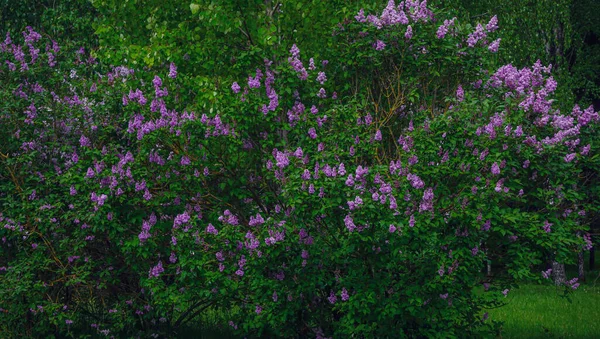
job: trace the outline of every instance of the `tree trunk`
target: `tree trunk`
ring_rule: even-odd
[[[595,246],[591,248],[589,252],[590,253],[589,262],[589,270],[595,270]]]
[[[552,275],[556,286],[557,285],[564,285],[566,281],[566,276],[564,264],[553,261],[552,266]]]
[[[581,250],[578,254],[578,280],[579,282],[583,282],[585,280],[584,269],[584,252],[582,251]]]

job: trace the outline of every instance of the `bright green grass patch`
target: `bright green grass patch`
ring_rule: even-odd
[[[507,298],[508,304],[503,307],[489,311],[490,319],[504,322],[502,333],[502,338],[600,338],[600,286],[583,285],[571,295],[571,303],[562,297],[563,289],[548,285],[524,285],[518,289],[511,291]]]

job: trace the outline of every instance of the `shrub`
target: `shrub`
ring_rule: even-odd
[[[560,113],[550,98],[556,87],[549,68],[538,64],[520,70],[508,64],[490,72],[499,42],[494,19],[472,28],[426,6],[426,2],[410,1],[397,6],[391,1],[380,16],[360,14],[339,26],[335,33],[340,45],[331,61],[308,59],[294,44],[288,56],[266,62],[245,80],[234,83],[219,104],[200,114],[195,104],[179,100],[177,67],[173,64],[149,84],[127,67],[103,69],[81,49],[73,58],[49,44],[41,57],[39,37],[31,30],[25,33],[25,48],[7,38],[0,50],[8,61],[0,76],[7,85],[0,95],[8,105],[2,115],[2,212],[1,283],[2,330],[30,336],[71,333],[154,335],[172,333],[210,306],[230,309],[229,326],[241,334],[253,336],[463,337],[491,334],[495,329],[484,310],[499,306],[519,279],[541,277],[538,265],[548,256],[560,262],[585,242],[574,234],[586,228],[578,222],[584,214],[578,165],[596,152],[589,140],[594,136],[598,114],[591,109]],[[493,279],[480,274],[485,262],[491,258],[504,266]],[[564,290],[578,287],[571,280]]]

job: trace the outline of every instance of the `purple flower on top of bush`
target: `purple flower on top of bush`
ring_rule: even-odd
[[[344,217],[344,222],[347,229],[351,232],[352,232],[356,229],[356,225],[355,225],[351,216],[350,215],[346,215],[345,219]]]
[[[576,157],[577,154],[575,153],[570,153],[572,154],[568,154],[564,157],[564,161],[568,163],[573,161]]]
[[[488,219],[481,228],[482,231],[489,231],[489,230],[491,227],[491,221],[492,220]]]
[[[468,40],[467,38],[467,43],[469,47],[474,47],[477,43],[479,41],[486,38],[487,35],[485,31],[483,26],[479,23],[476,27],[475,31],[469,35]]]
[[[444,23],[440,26],[438,28],[436,35],[438,39],[443,39],[446,35],[448,32],[450,27],[454,26],[454,25],[456,18],[452,18],[451,20],[444,20]]]
[[[464,91],[461,85],[458,85],[457,91],[456,92],[456,96],[458,101],[461,102],[464,100]]]
[[[486,26],[486,30],[489,32],[493,32],[498,29],[498,20],[496,15],[494,15],[490,20]]]
[[[323,72],[319,72],[317,77],[316,80],[318,82],[322,85],[324,84],[327,79],[326,74]]]
[[[384,49],[385,49],[386,45],[383,41],[379,40],[378,40],[373,44],[373,48],[374,46],[375,50],[380,51]]]
[[[382,139],[382,134],[380,130],[377,130],[374,137],[374,140],[379,141],[383,140]]]
[[[324,88],[320,88],[317,94],[317,98],[318,97],[322,99],[326,98],[326,92]]]
[[[231,88],[235,94],[239,93],[241,89],[237,82],[234,82],[231,87]]]
[[[84,135],[81,135],[81,136],[79,140],[81,148],[82,147],[91,147],[91,143],[89,139]]]
[[[210,222],[206,228],[206,233],[216,235],[218,235],[219,232],[218,231]]]
[[[158,278],[164,271],[163,264],[162,266],[162,261],[159,261],[158,264],[151,268],[149,272],[148,278]]]
[[[549,269],[545,271],[542,271],[542,274],[543,278],[548,279],[551,277],[552,269]]]
[[[256,216],[250,216],[249,225],[252,226],[257,226],[265,223],[265,222],[264,218],[259,214],[261,213],[257,213]]]
[[[551,231],[551,225],[552,227],[553,223],[551,223],[547,220],[546,219],[543,226],[543,230],[547,233],[550,233]]]
[[[182,225],[189,222],[190,220],[190,215],[186,212],[183,213],[178,215],[177,215],[174,220],[173,227],[175,229],[179,228]]]
[[[501,39],[502,38],[499,38],[495,40],[488,46],[488,50],[493,53],[496,53],[498,50],[500,45]]]
[[[335,304],[337,302],[337,298],[334,292],[332,291],[330,291],[330,294],[328,298],[327,297],[328,301],[332,304]]]
[[[341,294],[341,300],[343,301],[347,301],[349,300],[349,296],[348,292],[346,288],[343,288]]]
[[[356,21],[362,23],[366,22],[366,19],[365,14],[363,9],[360,9],[360,10],[356,16],[354,17]]]
[[[175,79],[177,75],[177,69],[176,65],[172,62],[171,61],[169,68],[169,72],[168,77],[172,79]]]

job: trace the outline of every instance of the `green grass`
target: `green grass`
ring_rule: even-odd
[[[501,338],[600,338],[600,278],[594,286],[593,282],[597,275],[587,277],[591,280],[587,285],[583,285],[571,295],[572,303],[562,297],[563,289],[548,285],[525,285],[509,293],[507,306],[489,311],[490,319],[504,322]]]

